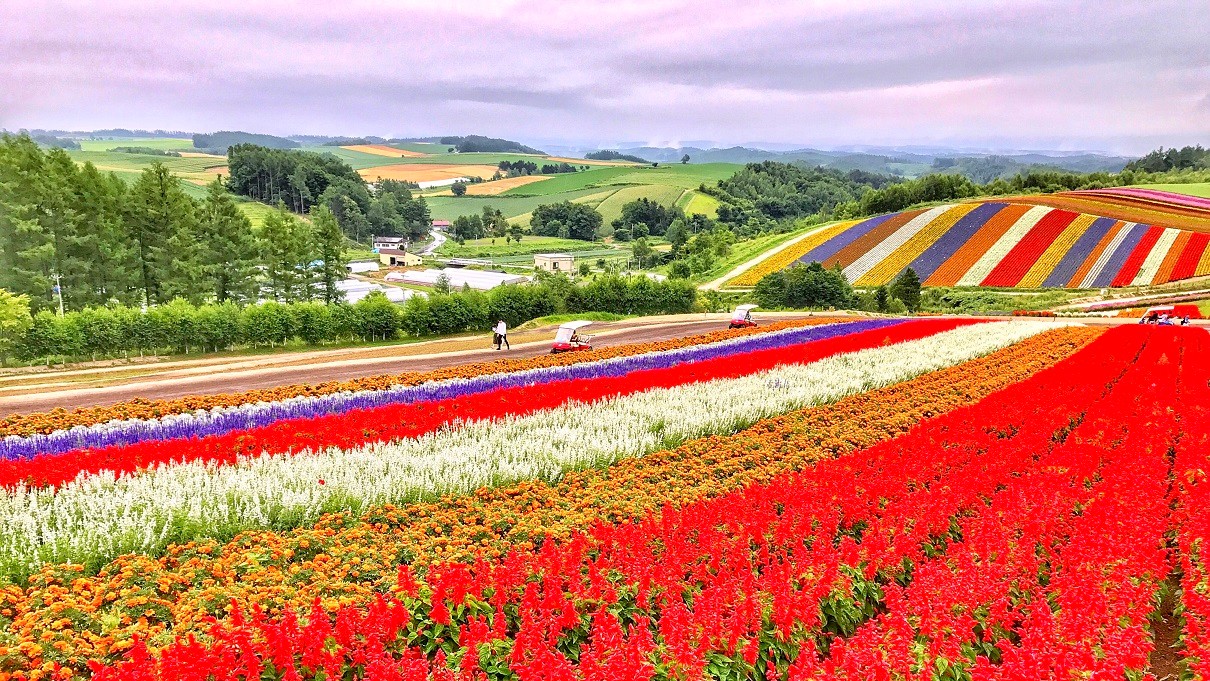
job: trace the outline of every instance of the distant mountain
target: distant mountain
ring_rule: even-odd
[[[291,135],[287,138],[307,146],[340,146],[360,144],[384,144],[387,140],[381,137],[371,135],[354,137],[344,136],[300,135]]]
[[[544,151],[510,140],[474,135],[464,136],[442,136],[395,138],[389,142],[410,142],[433,143],[451,146],[461,153],[510,153],[540,155],[547,155]]]
[[[225,155],[230,147],[240,144],[252,144],[273,149],[291,149],[301,147],[299,143],[291,139],[264,134],[251,133],[240,131],[220,131],[215,133],[205,134],[196,134],[192,136],[193,145],[196,149],[217,154]]]
[[[1036,168],[1059,169],[1080,172],[1119,172],[1130,158],[1089,153],[1037,152],[1001,155],[951,150],[949,154],[935,148],[898,149],[872,148],[868,151],[800,149],[780,151],[738,146],[729,148],[667,147],[642,146],[613,150],[617,154],[631,155],[663,163],[677,162],[688,153],[691,163],[755,163],[765,161],[776,161],[844,170],[856,170],[909,177],[916,177],[933,172],[949,172],[965,174],[978,182],[987,182],[996,177],[1009,177]]]
[[[80,138],[189,138],[193,133],[183,131],[112,129],[106,129],[87,131],[50,130],[38,129],[33,129],[26,131],[32,136],[42,135],[46,136]]]

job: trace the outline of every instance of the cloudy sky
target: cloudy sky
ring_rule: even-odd
[[[1159,145],[1210,144],[1210,15],[1205,0],[958,0],[630,1],[535,0],[512,2],[315,2],[177,0],[173,2],[6,0],[0,4],[0,128],[242,130],[273,133],[405,136],[477,133],[525,140],[600,145],[706,140],[721,145],[761,142],[830,148],[848,145],[939,145],[1009,149],[1093,149],[1137,154]]]

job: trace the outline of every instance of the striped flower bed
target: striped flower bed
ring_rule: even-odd
[[[819,262],[828,267],[839,266],[853,284],[864,287],[886,285],[910,265],[926,286],[958,286],[1099,288],[1157,284],[1210,274],[1210,235],[1171,226],[1151,214],[1146,222],[1124,222],[1099,214],[1081,203],[1082,213],[1061,200],[1032,201],[1019,196],[1011,201],[984,201],[890,214],[837,226],[825,239],[823,234],[793,263]],[[1210,233],[1210,220],[1201,226]],[[747,286],[760,278],[748,277]],[[776,264],[793,264],[784,258]]]

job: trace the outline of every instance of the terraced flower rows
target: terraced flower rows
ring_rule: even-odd
[[[146,420],[89,426],[79,437],[104,437],[94,450],[54,430],[5,466],[24,472],[24,482],[8,481],[1,548],[8,584],[0,583],[0,681],[35,679],[540,679],[1153,678],[1187,669],[1203,679],[1210,651],[1204,474],[1210,415],[1210,336],[1202,329],[1129,325],[1108,331],[1048,321],[970,322],[927,319],[847,322],[796,328],[548,368],[535,367],[427,384],[292,399],[265,424],[238,420],[265,408],[247,401],[180,420],[186,431],[148,429]],[[1157,622],[1179,641],[1180,664],[1156,667]],[[931,219],[917,221],[900,246],[927,232]]]
[[[788,248],[729,282],[737,286],[751,286],[768,273],[799,263],[820,262],[826,267],[839,267],[855,286],[885,285],[910,266],[926,286],[962,286],[1091,288],[1153,285],[1210,274],[1210,207],[1195,206],[1192,198],[1183,204],[1158,202],[1154,192],[1111,194],[1081,192],[948,205],[879,216],[861,221],[838,223]],[[1094,213],[1106,200],[1116,205],[1146,204],[1150,209],[1130,215],[1152,223],[1127,221]]]

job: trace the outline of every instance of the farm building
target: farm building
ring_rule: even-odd
[[[372,238],[373,248],[377,250],[386,249],[406,250],[408,244],[406,239],[402,237],[393,237],[377,236]]]
[[[431,224],[432,227],[435,228],[445,229],[450,227],[450,221],[446,220],[433,220]]]
[[[413,284],[431,286],[444,274],[453,289],[460,289],[466,286],[478,290],[488,290],[501,285],[516,284],[528,281],[528,277],[506,273],[454,268],[436,269],[415,270],[404,272],[402,281]]]
[[[574,258],[571,254],[563,253],[556,253],[552,254],[535,254],[534,259],[534,268],[551,272],[571,272],[574,267]]]
[[[381,263],[388,266],[416,267],[421,265],[422,261],[420,256],[397,249],[379,249],[379,255]]]
[[[346,266],[347,270],[353,274],[358,274],[378,271],[380,267],[380,263],[375,260],[357,260],[348,262]]]

